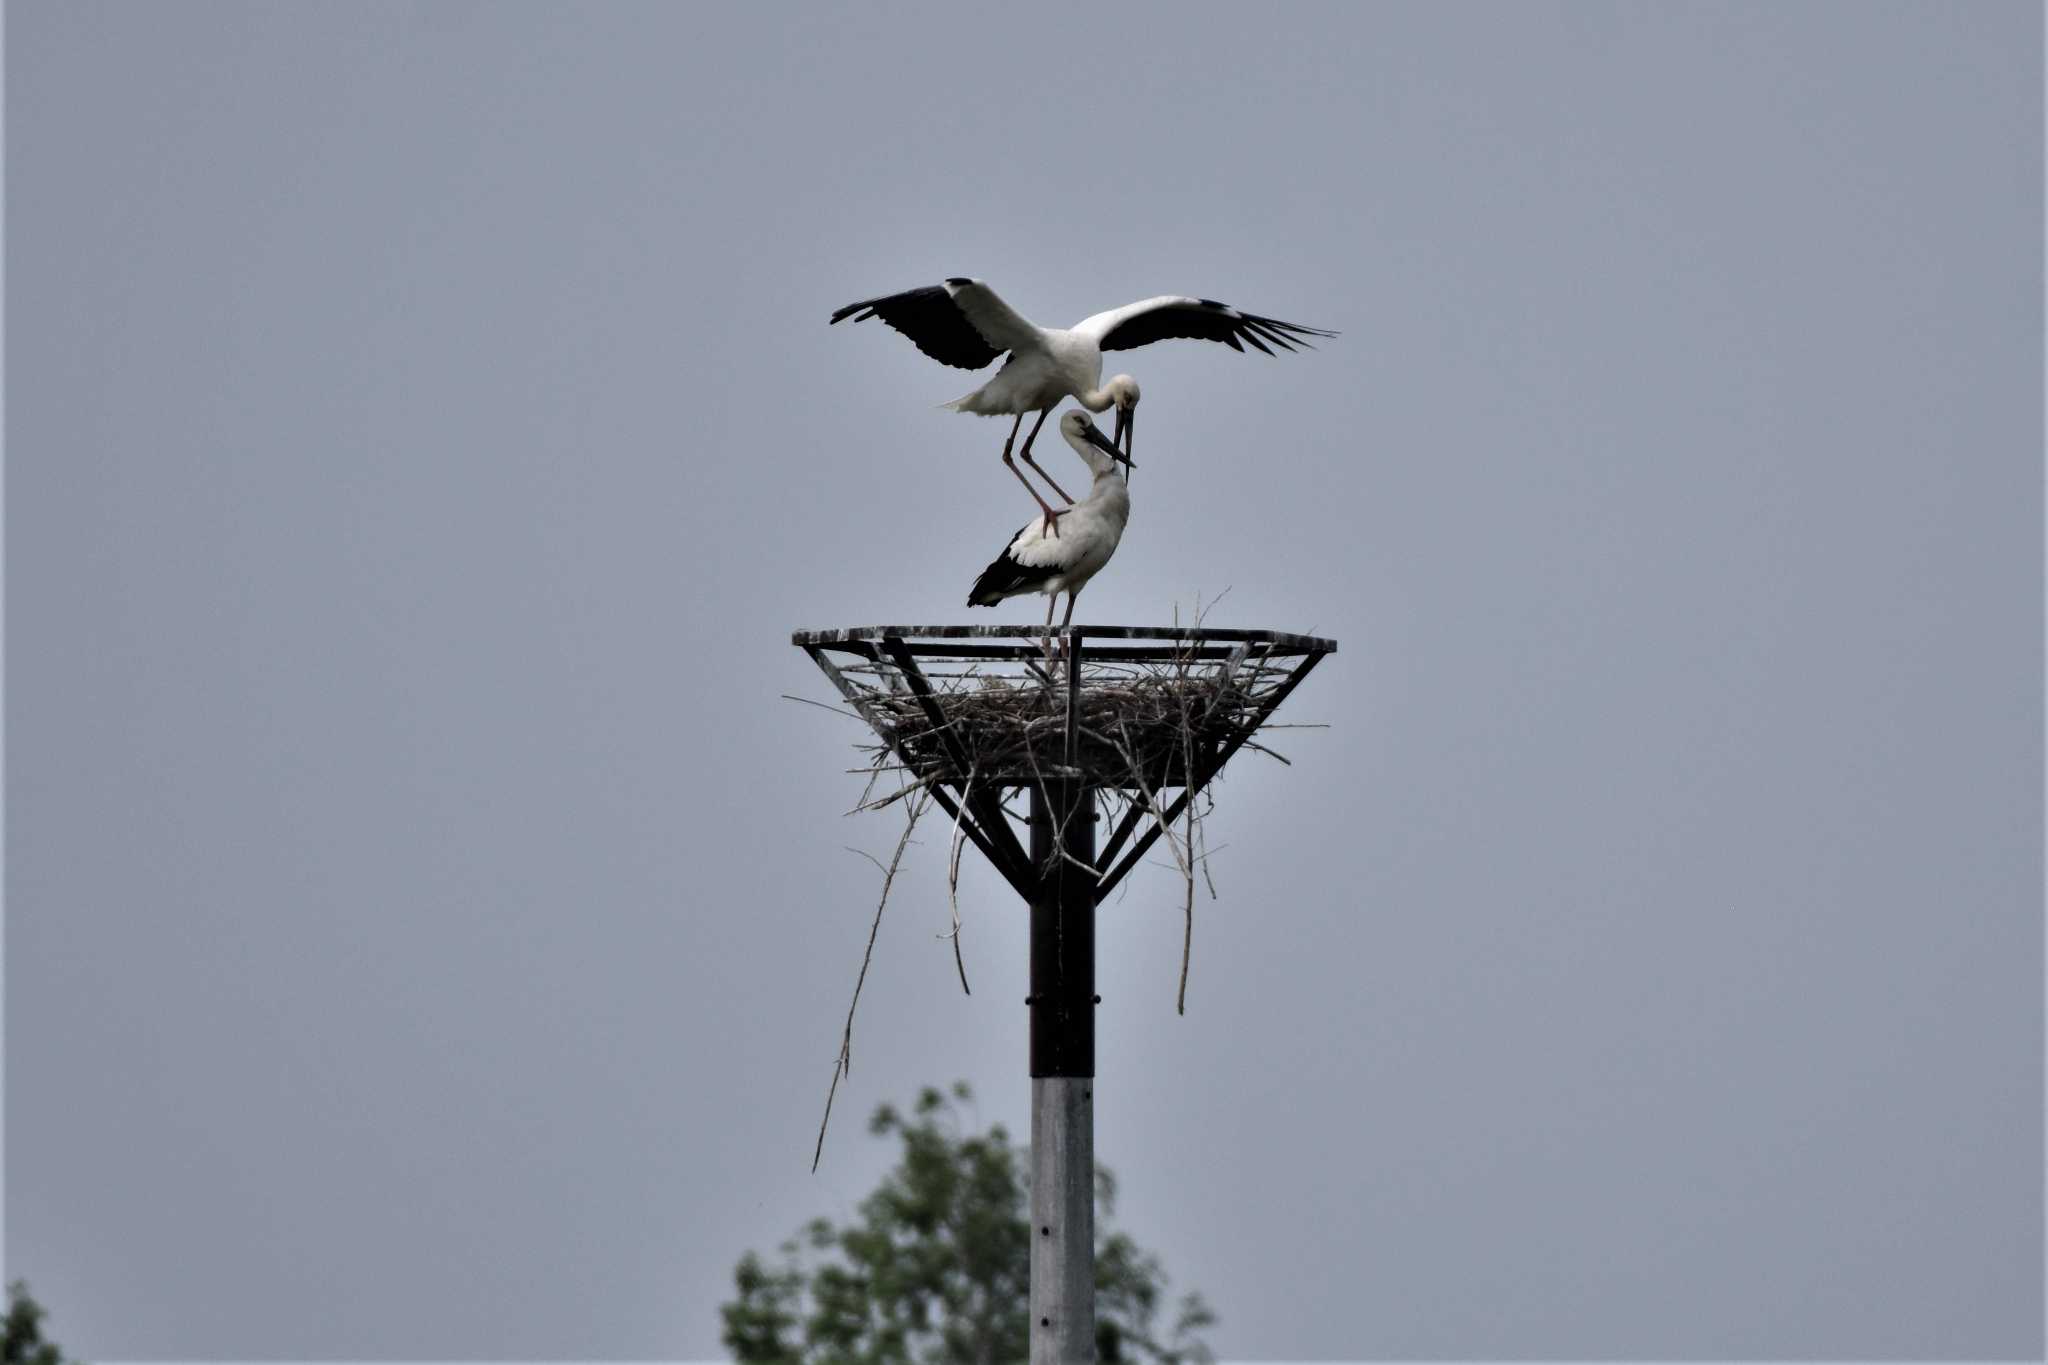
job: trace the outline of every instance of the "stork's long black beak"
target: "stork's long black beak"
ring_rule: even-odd
[[[1116,436],[1110,440],[1110,457],[1124,468],[1124,483],[1130,483],[1130,453],[1126,448],[1130,426],[1130,413],[1121,407],[1116,408]]]
[[[1129,459],[1116,443],[1103,437],[1098,428],[1091,423],[1084,427],[1085,437],[1089,443],[1108,454],[1113,460],[1124,464],[1128,467],[1130,463]],[[1118,429],[1122,430],[1122,415],[1119,414]]]

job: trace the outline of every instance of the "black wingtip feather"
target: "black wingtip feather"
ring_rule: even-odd
[[[1293,352],[1297,345],[1306,345],[1306,343],[1291,339],[1285,334],[1270,326],[1257,321],[1249,321],[1246,326],[1246,330],[1249,335],[1263,338],[1284,350]]]
[[[843,306],[832,313],[828,325],[833,325],[850,317],[857,323],[875,315],[874,304],[883,300],[870,299]]]
[[[1271,318],[1247,315],[1250,319],[1264,327],[1281,330],[1296,336],[1313,336],[1325,338],[1331,338],[1341,335],[1340,332],[1312,327]]]

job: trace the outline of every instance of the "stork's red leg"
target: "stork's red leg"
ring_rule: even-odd
[[[1036,436],[1052,410],[1051,406],[1041,411],[1031,433],[1027,436],[1020,454],[1027,464],[1043,478],[1056,494],[1062,498],[1071,506],[1075,501],[1035,462],[1030,453]]]
[[[1058,537],[1057,521],[1065,509],[1057,511],[1046,502],[1024,473],[1018,468],[1012,455],[1012,446],[1017,431],[1021,426],[1023,413],[1019,412],[1003,450],[1002,459],[1006,466],[1018,477],[1039,507],[1044,517],[1047,534]],[[1050,409],[1045,409],[1025,442],[1025,458],[1037,470],[1035,463],[1029,461],[1029,445]],[[1048,477],[1046,481],[1053,486],[1054,491],[1063,497],[1067,497]],[[1067,501],[1072,505],[1072,498]]]
[[[1064,509],[1056,511],[1041,497],[1022,470],[1018,469],[1006,452],[1004,461],[1014,474],[1019,478],[1041,510],[1046,523],[1048,533],[1057,537],[1057,518],[1064,514]]]

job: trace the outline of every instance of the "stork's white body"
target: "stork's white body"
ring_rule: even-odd
[[[990,607],[1009,597],[1036,592],[1048,594],[1048,624],[1059,593],[1067,593],[1069,621],[1077,593],[1111,560],[1129,520],[1130,503],[1127,482],[1119,471],[1115,448],[1082,413],[1070,411],[1061,419],[1060,431],[1094,473],[1090,493],[1059,514],[1056,531],[1045,516],[1024,526],[973,584],[967,604]]]
[[[1113,471],[1097,474],[1090,492],[1059,515],[1057,535],[1047,535],[1047,520],[1041,516],[1021,529],[1004,551],[1003,558],[1024,569],[1047,575],[992,591],[996,594],[990,601],[971,601],[969,605],[989,605],[1008,597],[1038,592],[1053,596],[1076,593],[1110,561],[1128,524],[1130,505],[1127,487],[1121,474]]]
[[[1080,330],[1032,328],[1031,344],[1014,348],[1005,364],[987,384],[943,406],[950,410],[981,415],[1020,415],[1042,411],[1071,396],[1091,412],[1104,412],[1116,401],[1115,391],[1102,385],[1103,352],[1097,339]]]

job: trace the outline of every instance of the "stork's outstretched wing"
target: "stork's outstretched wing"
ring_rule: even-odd
[[[1248,313],[1212,300],[1183,296],[1159,296],[1094,315],[1078,323],[1072,330],[1093,337],[1104,351],[1125,350],[1167,339],[1183,338],[1216,341],[1242,352],[1244,342],[1269,355],[1273,353],[1267,342],[1290,352],[1298,347],[1313,348],[1307,337],[1333,337],[1338,333]]]
[[[875,316],[911,339],[920,351],[943,364],[969,370],[981,369],[1006,352],[1032,349],[1042,345],[1039,329],[1014,311],[984,282],[955,276],[942,284],[849,304],[831,314],[831,325],[850,318],[857,322]]]

